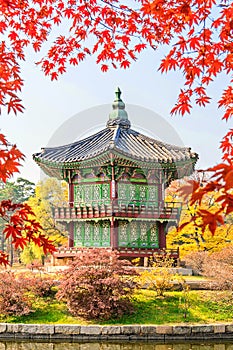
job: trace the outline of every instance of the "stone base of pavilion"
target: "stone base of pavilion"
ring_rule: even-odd
[[[140,258],[140,266],[148,266],[148,258],[152,257],[154,254],[158,254],[162,256],[167,256],[174,260],[174,265],[179,266],[179,249],[160,249],[138,248],[117,247],[119,248],[114,249],[109,247],[104,249],[111,251],[116,250],[118,253],[120,258],[127,259],[132,261],[133,259]],[[90,250],[95,248],[89,247],[59,247],[55,253],[53,253],[52,260],[52,266],[59,266],[66,265],[77,257],[84,248]],[[102,249],[104,248],[99,248]]]

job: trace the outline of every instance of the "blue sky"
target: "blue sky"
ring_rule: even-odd
[[[36,183],[42,176],[39,167],[32,161],[32,154],[40,151],[41,147],[46,146],[54,135],[60,135],[61,130],[65,132],[64,138],[60,136],[57,143],[63,144],[68,140],[72,142],[84,135],[86,129],[94,132],[96,128],[104,127],[108,118],[114,96],[115,87],[119,86],[122,92],[122,98],[125,103],[134,107],[128,116],[134,129],[140,127],[151,136],[172,143],[171,133],[178,135],[183,145],[190,147],[199,154],[199,161],[196,168],[205,168],[213,165],[220,161],[221,153],[218,148],[221,139],[229,127],[225,122],[221,121],[221,111],[217,109],[217,103],[205,108],[193,108],[191,115],[171,117],[169,113],[175,103],[182,81],[182,73],[170,73],[163,75],[157,71],[162,53],[148,50],[127,70],[112,70],[106,73],[102,73],[99,66],[95,64],[94,58],[90,58],[85,61],[77,68],[70,68],[57,82],[51,82],[34,63],[35,55],[29,52],[27,59],[22,66],[22,73],[25,84],[22,94],[22,98],[26,109],[24,114],[16,116],[1,115],[0,128],[10,142],[15,143],[26,156],[20,175]],[[221,77],[210,87],[210,94],[215,102],[227,82],[225,78]],[[142,112],[144,107],[159,115],[159,119],[147,118],[147,113]],[[164,130],[162,120],[171,127]],[[135,107],[139,106],[140,113],[136,116]],[[67,129],[72,118],[71,130]],[[88,109],[90,113],[80,113]],[[77,134],[74,138],[74,129]]]

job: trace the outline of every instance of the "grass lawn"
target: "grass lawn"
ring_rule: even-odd
[[[66,305],[54,299],[36,299],[33,304],[34,312],[27,316],[0,318],[0,322],[19,323],[43,323],[47,324],[52,323],[63,324],[61,323],[74,324],[150,324],[189,323],[202,323],[225,322],[232,322],[233,316],[233,297],[230,291],[219,292],[215,291],[189,291],[185,300],[183,292],[167,292],[164,298],[156,298],[155,292],[148,290],[140,290],[135,293],[133,300],[135,308],[134,314],[126,316],[116,320],[111,320],[103,322],[88,322],[81,318],[73,317],[66,311]],[[186,318],[184,315],[186,310]]]

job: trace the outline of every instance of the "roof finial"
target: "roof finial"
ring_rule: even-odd
[[[121,101],[121,91],[119,87],[117,87],[115,91],[116,98],[115,101]]]
[[[121,91],[119,87],[117,87],[115,91],[115,99],[112,105],[113,110],[111,111],[109,115],[109,119],[107,123],[107,126],[112,126],[119,125],[122,127],[128,128],[130,127],[130,123],[128,119],[128,115],[126,111],[125,110],[125,105],[121,98]]]

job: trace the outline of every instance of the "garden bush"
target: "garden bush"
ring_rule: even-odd
[[[58,282],[57,282],[52,278],[48,276],[44,275],[36,275],[30,274],[24,279],[27,286],[28,290],[32,292],[35,296],[40,297],[52,297],[54,296],[56,292],[55,287],[57,286]]]
[[[175,261],[168,256],[169,255],[163,254],[165,255],[154,254],[152,258],[151,256],[148,261],[148,268],[143,270],[136,279],[138,283],[142,288],[146,288],[155,291],[157,296],[160,297],[164,296],[165,291],[171,290],[173,287],[173,283],[174,277],[173,273],[171,269]]]
[[[98,248],[81,250],[78,256],[67,270],[63,272],[63,277],[58,288],[57,299],[66,301],[68,309],[73,316],[81,316],[87,319],[105,319],[116,318],[133,311],[133,307],[130,298],[134,290],[135,283],[131,277],[136,275],[136,269],[127,261],[118,259],[117,253],[106,249]]]
[[[185,265],[191,268],[193,271],[195,275],[202,275],[205,268],[206,263],[208,263],[209,257],[209,253],[206,251],[196,251],[198,252],[193,252],[189,254],[184,257]]]
[[[0,274],[0,314],[7,316],[20,316],[29,314],[32,311],[31,306],[31,302],[29,297],[26,293],[27,291],[27,287],[19,277],[15,276],[15,274],[11,272],[4,272]]]
[[[185,257],[186,264],[193,268],[195,272],[203,276],[210,278],[210,287],[213,289],[225,290],[223,289],[233,290],[233,245],[229,245],[221,250],[222,251],[215,252],[211,254],[207,252],[196,252],[189,255]]]
[[[218,252],[211,254],[209,259],[207,263],[205,264],[203,274],[208,277],[212,278],[211,287],[214,289],[225,290],[223,289],[233,290],[233,245],[224,248]]]

